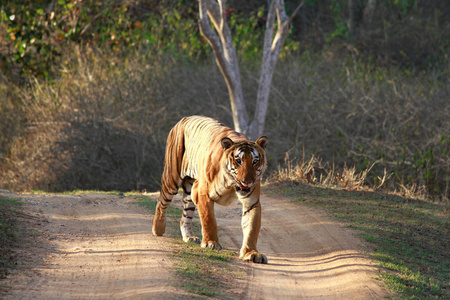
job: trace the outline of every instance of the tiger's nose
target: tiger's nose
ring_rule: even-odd
[[[242,185],[249,186],[252,184],[252,181],[248,181],[245,180],[241,182],[244,184]]]

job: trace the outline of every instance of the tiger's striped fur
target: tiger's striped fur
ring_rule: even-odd
[[[185,117],[175,125],[170,132],[167,141],[164,168],[161,181],[161,190],[156,209],[152,230],[154,235],[161,236],[165,230],[166,210],[181,185],[183,189],[183,213],[180,223],[180,227],[184,242],[201,242],[201,246],[213,249],[222,249],[218,239],[216,222],[214,214],[214,204],[228,205],[238,200],[242,203],[242,214],[243,244],[239,254],[241,259],[261,263],[267,263],[267,256],[258,253],[256,246],[261,224],[260,181],[262,175],[266,168],[265,148],[268,143],[267,137],[263,136],[259,138],[254,142],[250,141],[242,134],[237,132],[210,118],[199,116]],[[197,205],[202,226],[202,240],[196,237],[192,230],[192,218]]]

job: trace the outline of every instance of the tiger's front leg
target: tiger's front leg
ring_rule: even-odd
[[[193,188],[193,202],[197,205],[202,227],[202,238],[201,247],[213,249],[218,250],[222,250],[222,247],[219,243],[218,238],[218,234],[217,225],[214,212],[214,202],[208,197],[207,193],[203,193],[198,191],[198,182],[196,181]]]
[[[243,231],[243,243],[242,247],[240,251],[240,258],[246,261],[251,261],[255,263],[260,263],[267,264],[268,262],[267,256],[258,252],[256,247],[261,225],[261,204],[258,198],[256,203],[248,202],[243,201],[243,214],[241,223]]]
[[[192,226],[192,222],[194,214],[195,209],[195,205],[192,200],[191,194],[192,192],[192,188],[194,180],[188,177],[183,180],[182,184],[183,190],[183,212],[182,217],[180,221],[180,228],[184,242],[201,243],[201,240],[197,237],[194,234]]]

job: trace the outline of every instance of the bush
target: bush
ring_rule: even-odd
[[[279,66],[279,75],[274,77],[274,90],[272,94],[270,113],[267,121],[268,131],[276,130],[278,138],[272,146],[280,152],[291,150],[290,157],[318,156],[330,164],[341,168],[345,165],[355,166],[360,172],[376,162],[369,177],[371,184],[377,185],[376,179],[386,170],[393,175],[390,184],[407,186],[413,184],[417,187],[426,187],[426,192],[448,198],[450,179],[450,164],[448,157],[450,146],[450,104],[447,96],[450,92],[448,82],[439,74],[417,74],[413,76],[400,70],[386,70],[364,66],[358,63],[327,60],[319,60],[313,64],[314,56]]]
[[[3,161],[1,186],[14,190],[42,189],[52,191],[60,191],[74,189],[126,190],[141,189],[155,190],[158,186],[161,174],[166,138],[171,127],[184,115],[204,114],[219,118],[219,113],[224,114],[228,100],[225,86],[218,70],[189,64],[175,63],[168,58],[135,56],[124,62],[112,57],[99,59],[93,51],[82,54],[74,54],[72,63],[78,62],[76,67],[51,85],[35,83],[31,94],[22,99],[27,117],[26,133],[17,139],[9,151],[7,160]],[[209,87],[203,84],[209,81]]]

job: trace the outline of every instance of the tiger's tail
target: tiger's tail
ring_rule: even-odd
[[[167,140],[163,173],[161,179],[161,189],[156,208],[153,223],[152,231],[154,235],[161,236],[164,234],[166,225],[166,211],[173,198],[177,193],[182,181],[180,177],[183,156],[185,151],[184,142],[184,124],[185,118],[184,118],[174,126],[170,132],[167,139]]]

